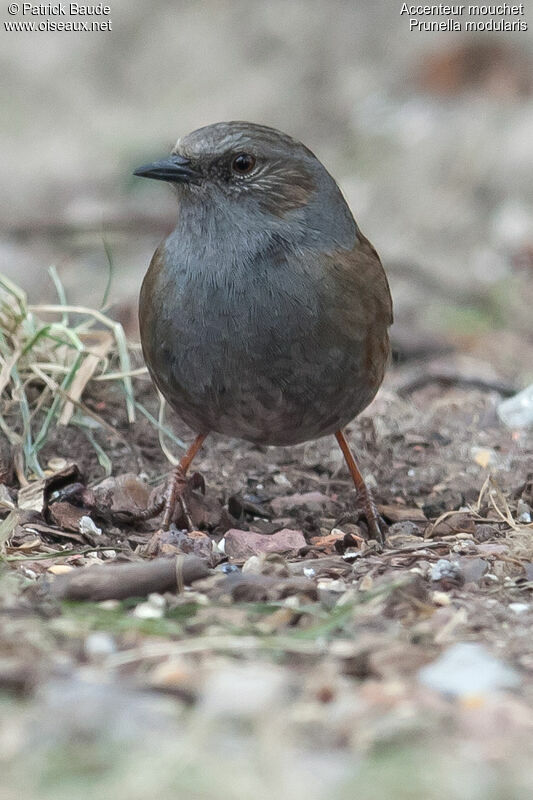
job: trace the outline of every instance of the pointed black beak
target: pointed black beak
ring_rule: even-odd
[[[137,176],[178,183],[193,183],[198,181],[199,177],[199,173],[190,166],[191,160],[177,154],[173,154],[167,158],[140,167],[135,170],[133,174]]]

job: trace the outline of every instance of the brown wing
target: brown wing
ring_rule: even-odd
[[[323,306],[326,310],[325,322],[330,332],[335,331],[341,345],[361,352],[365,375],[369,383],[377,387],[381,384],[390,354],[388,330],[393,321],[392,300],[386,275],[376,250],[365,237],[359,234],[359,240],[351,251],[338,251],[326,257],[323,287]]]

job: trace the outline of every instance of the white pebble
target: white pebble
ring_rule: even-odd
[[[515,602],[509,604],[509,609],[516,614],[521,614],[526,612],[530,609],[530,605],[526,603]]]
[[[79,527],[80,533],[85,534],[102,535],[102,530],[96,526],[93,520],[88,516],[84,514],[79,521]]]

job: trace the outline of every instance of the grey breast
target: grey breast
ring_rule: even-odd
[[[333,432],[347,423],[369,402],[374,391],[369,392],[364,380],[362,343],[326,329],[319,274],[312,263],[312,252],[290,253],[284,243],[271,242],[268,249],[251,259],[233,260],[225,265],[220,257],[212,270],[205,252],[193,257],[176,235],[171,235],[164,246],[165,269],[158,271],[156,290],[151,292],[151,298],[158,298],[158,307],[152,309],[152,330],[145,354],[155,381],[166,398],[188,425],[195,431],[210,430],[264,444],[295,444]]]

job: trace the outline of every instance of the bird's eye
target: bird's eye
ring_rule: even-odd
[[[232,164],[232,168],[234,172],[240,175],[245,175],[251,172],[254,167],[256,163],[256,159],[253,155],[246,153],[239,153],[233,160]]]

